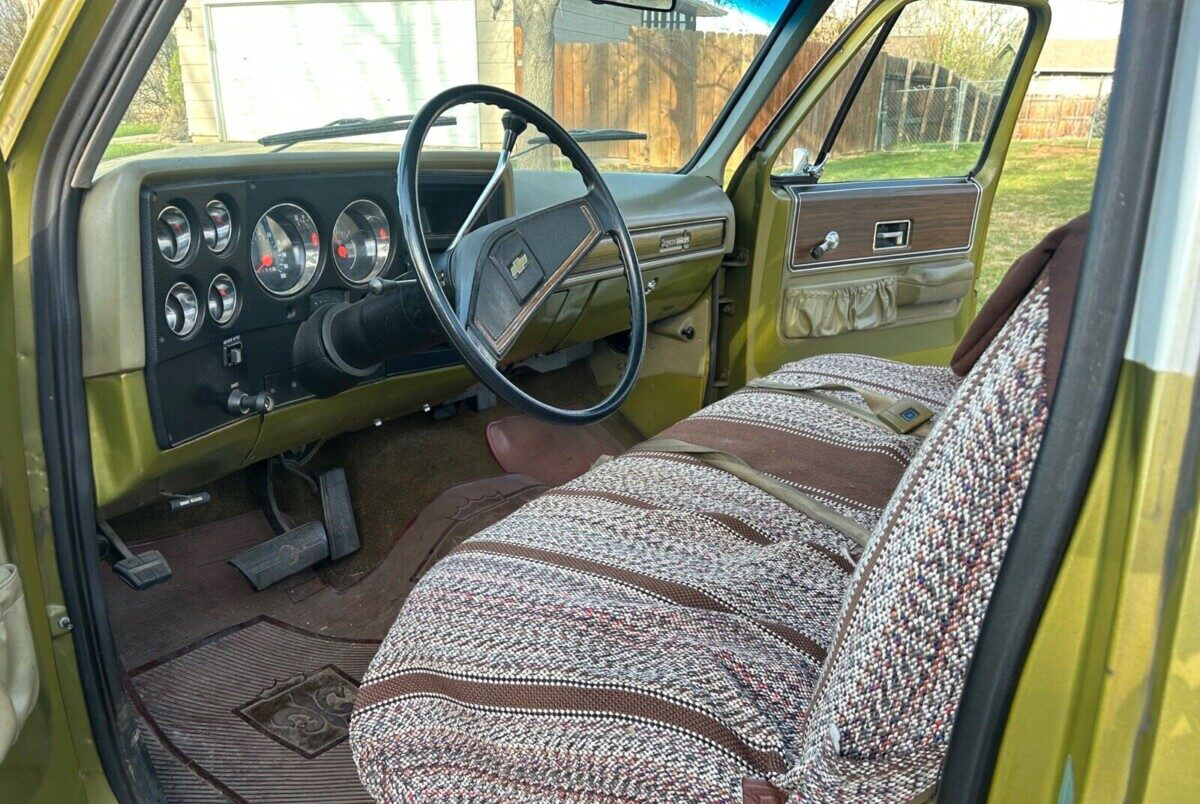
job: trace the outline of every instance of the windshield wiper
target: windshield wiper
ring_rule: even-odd
[[[414,115],[406,114],[369,119],[360,117],[337,119],[323,126],[280,133],[262,137],[257,142],[264,146],[282,146],[279,150],[300,142],[323,140],[352,136],[403,131],[410,127]],[[448,116],[439,116],[431,126],[451,126],[457,124],[457,118]]]
[[[607,128],[609,129],[575,129],[567,130],[574,140],[580,143],[634,140],[645,140],[649,138],[645,132],[623,129]],[[530,138],[527,142],[531,146],[513,156],[515,158],[527,154],[545,145],[549,144],[550,140],[545,135],[540,135]]]

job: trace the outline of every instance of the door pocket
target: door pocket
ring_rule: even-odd
[[[895,322],[897,315],[897,283],[895,275],[866,281],[821,287],[792,287],[786,288],[782,316],[782,334],[787,338],[827,337],[855,330],[870,329]]]

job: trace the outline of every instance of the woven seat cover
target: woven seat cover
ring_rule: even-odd
[[[365,785],[380,799],[536,800],[605,797],[647,800],[737,798],[743,776],[776,777],[796,762],[803,711],[816,682],[854,566],[857,544],[749,484],[686,456],[634,452],[617,458],[550,492],[469,540],[436,565],[416,587],[364,679],[352,725],[353,748]],[[815,446],[839,450],[845,466],[863,458],[882,460],[897,481],[921,440],[883,431],[811,398],[748,388],[692,417],[706,427],[753,426],[753,439],[795,456]],[[959,382],[946,368],[914,367],[873,357],[820,356],[786,366],[773,376],[859,383],[942,410]],[[891,489],[857,494],[841,485],[833,493],[805,484],[815,497],[871,530]],[[830,393],[863,405],[853,393]]]
[[[945,368],[915,367],[859,356],[821,356],[785,366],[773,378],[807,376],[916,399],[934,410],[936,424],[926,439],[890,433],[810,396],[747,388],[668,430],[683,440],[718,438],[736,428],[738,454],[758,470],[779,469],[780,479],[864,527],[871,535],[861,559],[854,540],[749,483],[687,455],[633,451],[543,495],[451,552],[418,583],[363,679],[350,729],[354,757],[366,788],[380,800],[543,801],[554,800],[741,801],[762,795],[812,800],[907,800],[935,783],[979,626],[1040,442],[1047,406],[1045,367],[1048,283],[1032,290],[968,376],[961,380]],[[843,402],[863,401],[851,392],[829,392]],[[826,483],[821,462],[840,462]]]

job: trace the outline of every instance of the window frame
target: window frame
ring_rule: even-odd
[[[768,144],[781,130],[788,115],[817,79],[822,76],[834,55],[842,51],[848,39],[862,27],[865,19],[889,0],[877,0],[862,10],[822,55],[807,74],[797,85],[754,143],[747,151],[737,172],[741,173],[750,161],[762,154],[768,154],[773,162],[779,157],[779,153],[769,153]],[[1020,67],[1024,64],[1036,32],[1036,18],[1034,10],[1024,3],[1001,0],[963,0],[963,2],[978,2],[990,5],[1006,5],[1025,9],[1027,19],[1024,33],[1002,90],[1002,103],[988,126],[977,161],[965,175],[939,178],[974,179],[984,167],[992,150],[1003,113],[1011,100]],[[896,18],[908,6],[921,0],[907,0],[896,6],[892,13],[880,19],[850,56],[855,57],[864,48],[869,48],[884,25]],[[794,185],[806,185],[820,182],[804,175],[770,174],[771,186],[782,188]],[[788,136],[793,135],[806,118],[800,118],[790,130]],[[814,105],[825,97],[823,93],[814,100]],[[834,77],[850,67],[848,62]],[[878,180],[871,179],[863,181],[894,181],[897,179]]]

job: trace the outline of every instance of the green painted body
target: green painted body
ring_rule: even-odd
[[[997,801],[1200,800],[1200,777],[1193,766],[1200,747],[1200,577],[1194,478],[1181,479],[1196,378],[1158,372],[1127,361],[1091,488],[1011,710],[992,790]],[[70,634],[58,626],[63,600],[51,529],[39,410],[30,263],[32,197],[47,135],[112,5],[111,0],[45,0],[0,97],[0,140],[6,171],[0,198],[0,525],[7,558],[20,567],[42,676],[40,697],[16,744],[0,766],[0,799],[7,801],[107,801],[113,798],[96,753]],[[251,419],[166,453],[156,447],[150,427],[144,380],[139,371],[93,378],[87,386],[97,493],[102,502],[137,501],[161,482],[188,484],[227,473],[314,435],[369,426],[375,405],[396,416],[457,392],[473,382],[463,369],[446,369],[365,386],[341,397],[342,404],[301,402],[264,421]],[[975,310],[970,299],[955,318],[929,325],[785,344],[776,335],[776,317],[788,223],[786,201],[770,185],[769,170],[784,142],[782,138],[745,169],[731,191],[737,213],[738,245],[752,255],[752,266],[728,270],[721,295],[732,302],[715,359],[728,391],[780,364],[819,351],[858,351],[916,362],[944,363]],[[624,411],[648,435],[700,407],[708,368],[705,333],[687,345],[661,331],[651,335],[647,371]],[[977,176],[983,192],[973,256],[978,266],[990,207],[1019,104],[1007,104],[995,143]],[[797,121],[897,0],[883,0],[791,114]],[[561,315],[540,330],[541,342],[582,343],[610,325],[603,310],[583,327],[567,327]],[[704,289],[717,266],[713,259],[683,314],[704,318],[711,300]],[[602,384],[620,358],[603,352],[593,357],[592,369]],[[1037,44],[1044,38],[1049,11],[1041,1],[1029,4],[1038,20]],[[600,300],[622,315],[620,291],[605,290]],[[557,304],[564,308],[585,304],[584,293],[571,290]],[[1017,94],[1024,94],[1032,61],[1020,68]]]

